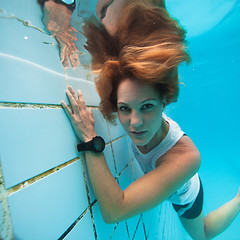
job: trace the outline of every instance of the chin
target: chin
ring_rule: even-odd
[[[110,23],[109,25],[109,22],[105,22],[105,24],[103,21],[103,26],[104,24],[105,28],[110,35],[112,36],[117,32],[117,28],[116,24]]]
[[[148,144],[149,142],[149,140],[145,139],[139,139],[131,138],[132,142],[137,146],[142,147]]]

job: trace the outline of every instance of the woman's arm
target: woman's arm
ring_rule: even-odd
[[[60,49],[60,59],[65,68],[69,67],[68,59],[70,61],[73,68],[80,64],[78,56],[79,52],[74,41],[77,41],[76,32],[78,31],[73,27],[72,27],[70,23],[70,19],[72,15],[73,10],[62,4],[57,3],[53,0],[49,0],[47,1],[43,0],[38,2],[43,6],[43,23],[45,24],[46,28],[56,39],[59,45]]]
[[[161,161],[157,168],[135,181],[123,191],[121,189],[109,170],[103,154],[99,153],[86,152],[86,158],[89,177],[99,204],[103,218],[106,223],[112,223],[121,221],[137,215],[154,207],[161,203],[168,198],[188,180],[197,172],[200,164],[200,160],[198,152],[185,142],[183,143],[179,141],[177,146],[184,150],[182,152],[174,151],[170,151]],[[71,88],[70,87],[67,93],[72,109],[72,110],[63,102],[63,107],[70,120],[75,131],[80,140],[85,142],[91,140],[96,134],[94,127],[94,121],[91,113],[87,113],[85,105],[81,93],[79,93],[79,100]],[[184,146],[181,148],[180,144]]]
[[[106,223],[115,223],[130,218],[155,207],[167,199],[185,183],[198,171],[200,164],[200,160],[197,153],[188,153],[178,156],[171,155],[176,158],[171,161],[164,160],[158,167],[135,181],[131,184],[123,191],[121,189],[110,172],[107,165],[103,154],[95,154],[90,152],[86,152],[86,158],[89,177],[99,204],[103,218]]]

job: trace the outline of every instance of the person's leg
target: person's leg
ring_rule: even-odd
[[[211,212],[204,218],[205,230],[205,231],[207,235],[210,239],[218,235],[228,228],[229,224],[230,225],[240,212],[240,191],[237,196],[235,198],[223,205],[219,208]]]
[[[193,219],[190,219],[184,218],[180,216],[179,217],[182,224],[185,229],[192,238],[192,239],[197,240],[205,240],[207,239],[205,234],[204,227],[204,219],[203,214],[202,212],[199,216]]]
[[[229,226],[239,213],[240,211],[240,191],[237,196],[234,199],[215,210],[210,213],[204,218],[202,213],[197,217],[193,219],[189,219],[181,217],[180,218],[181,221],[183,226],[189,234],[194,240],[206,240],[211,239],[223,232]]]

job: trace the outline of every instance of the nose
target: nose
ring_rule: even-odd
[[[130,123],[133,128],[134,126],[134,129],[136,129],[142,126],[143,122],[143,118],[142,118],[141,114],[136,111],[133,110],[131,114],[131,118]]]

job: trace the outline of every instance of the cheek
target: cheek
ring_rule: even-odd
[[[125,129],[128,125],[128,121],[129,123],[128,117],[120,112],[118,112],[118,117],[121,124]]]
[[[114,33],[117,31],[117,27],[115,21],[111,19],[112,18],[106,16],[103,20],[102,22],[105,27],[107,31],[111,36],[115,34]]]
[[[162,112],[156,111],[157,112],[152,112],[148,114],[144,117],[144,123],[148,125],[149,127],[150,128],[154,130],[159,128],[160,125],[161,127],[162,117]]]

